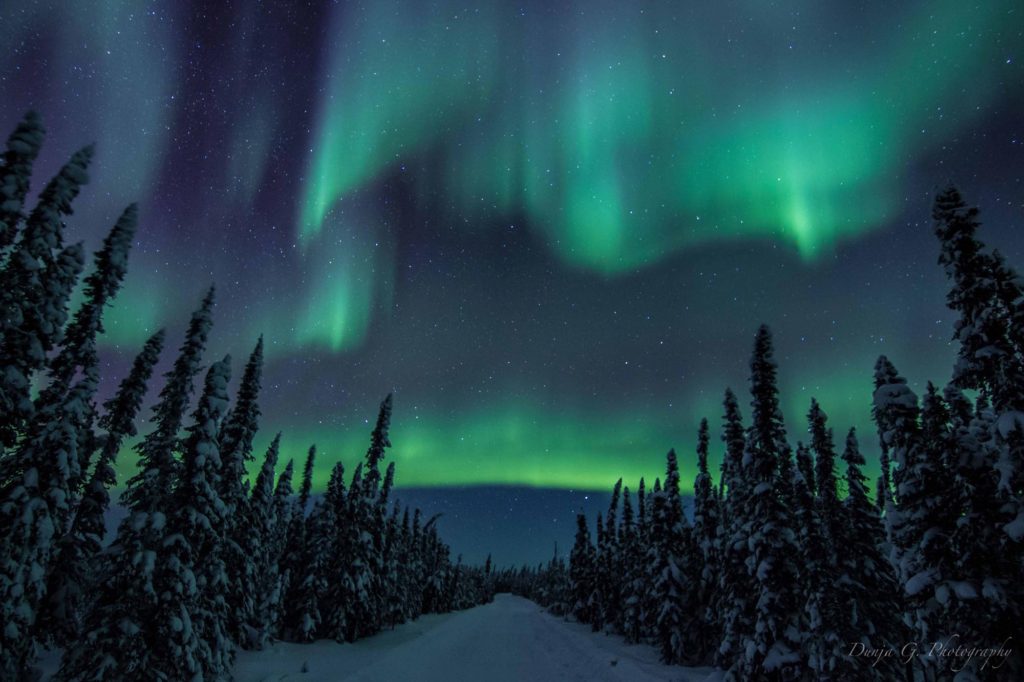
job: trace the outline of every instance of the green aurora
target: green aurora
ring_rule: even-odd
[[[949,377],[951,323],[927,222],[932,189],[954,176],[976,183],[992,242],[1021,263],[1019,108],[1024,101],[1024,19],[1016,1],[869,3],[863,6],[795,0],[770,7],[759,0],[704,3],[527,2],[514,5],[396,0],[324,5],[301,19],[282,8],[224,3],[191,13],[189,3],[10,1],[0,11],[0,76],[0,121],[8,130],[28,107],[41,110],[51,132],[37,171],[46,176],[81,143],[96,140],[98,159],[68,227],[94,248],[123,205],[139,200],[143,217],[126,284],[105,321],[104,379],[113,383],[149,334],[165,325],[173,347],[204,287],[216,281],[219,297],[209,358],[230,351],[238,364],[260,333],[268,340],[261,449],[280,428],[285,457],[301,458],[312,441],[320,447],[319,486],[337,457],[350,466],[364,453],[377,401],[395,390],[394,456],[400,486],[503,485],[605,490],[618,478],[654,480],[669,446],[680,451],[686,484],[692,483],[694,438],[700,417],[719,424],[723,389],[731,385],[745,407],[746,365],[755,328],[764,320],[776,331],[788,432],[796,444],[811,396],[819,398],[839,433],[856,424],[868,454],[877,451],[869,413],[871,368],[878,353],[888,353],[916,387]],[[126,451],[118,463],[124,476],[136,457]]]

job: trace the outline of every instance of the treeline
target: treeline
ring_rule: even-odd
[[[367,454],[346,483],[341,463],[335,464],[324,496],[312,500],[315,448],[309,449],[297,495],[292,494],[293,463],[289,461],[277,475],[280,434],[272,441],[252,486],[245,480],[260,416],[258,401],[263,361],[262,338],[248,358],[233,404],[229,399],[230,356],[211,363],[206,370],[198,400],[186,419],[212,321],[213,289],[191,317],[186,335],[152,410],[151,429],[134,447],[139,459],[137,473],[127,481],[119,501],[128,511],[109,547],[103,545],[117,454],[132,437],[149,382],[166,340],[162,330],[148,339],[112,398],[96,405],[100,366],[96,348],[104,311],[121,287],[137,223],[137,208],[129,205],[107,236],[84,283],[84,298],[72,316],[67,309],[85,263],[82,244],[65,245],[64,220],[87,177],[92,148],[79,150],[44,188],[30,213],[24,210],[32,167],[45,134],[37,115],[29,113],[10,137],[0,164],[0,556],[0,679],[32,679],[39,646],[64,649],[58,680],[210,680],[231,678],[236,647],[259,648],[276,639],[304,642],[319,638],[353,641],[423,614],[464,608],[491,598],[490,577],[482,570],[453,564],[434,522],[389,500],[394,478],[393,462],[382,474],[392,407],[390,395],[382,402]]]
[[[886,357],[879,357],[874,374],[873,415],[881,445],[881,473],[871,500],[856,434],[852,428],[838,444],[821,406],[812,399],[807,415],[807,440],[791,447],[780,410],[771,335],[764,325],[757,332],[750,367],[750,422],[744,424],[737,396],[726,390],[721,435],[726,450],[717,483],[708,469],[709,424],[703,420],[698,431],[692,519],[684,513],[676,452],[668,452],[666,474],[648,492],[642,479],[634,494],[617,482],[608,512],[592,528],[581,514],[568,568],[557,556],[546,566],[511,575],[512,588],[598,629],[619,633],[630,641],[655,643],[667,663],[720,666],[729,680],[1024,680],[1021,654],[1024,589],[1024,287],[997,251],[988,251],[977,237],[978,213],[951,187],[938,196],[933,210],[941,262],[951,282],[947,305],[956,313],[955,340],[960,346],[951,382],[941,390],[930,383],[920,399]]]

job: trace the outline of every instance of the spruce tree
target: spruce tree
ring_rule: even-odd
[[[93,272],[84,280],[84,300],[64,331],[60,351],[49,364],[50,385],[39,400],[45,402],[48,396],[62,392],[70,382],[77,370],[96,365],[98,361],[95,347],[97,335],[103,333],[102,316],[105,308],[117,293],[126,274],[128,257],[138,222],[138,210],[136,204],[131,204],[123,212],[104,240],[102,247],[95,255]]]
[[[735,394],[727,388],[724,399],[723,436],[725,451],[722,468],[722,488],[723,492],[721,570],[714,610],[718,615],[717,631],[721,633],[721,640],[715,659],[716,666],[726,669],[743,653],[745,634],[752,631],[755,616],[754,609],[757,598],[756,585],[749,575],[746,566],[747,557],[745,520],[746,506],[751,486],[748,479],[750,468],[743,465],[746,446],[746,433]]]
[[[23,210],[25,201],[29,191],[32,168],[41,148],[45,132],[38,114],[34,111],[28,111],[7,140],[5,150],[0,161],[0,253],[14,242],[20,224],[24,218]]]
[[[64,248],[63,217],[72,213],[71,204],[88,178],[86,171],[93,155],[92,147],[86,147],[73,155],[43,190],[0,274],[0,348],[6,369],[0,376],[0,445],[7,447],[14,445],[18,430],[23,428],[33,411],[30,395],[30,386],[34,373],[42,368],[50,351],[58,340],[66,319],[67,302],[83,264],[81,245]]]
[[[882,442],[889,450],[895,462],[893,474],[894,497],[885,515],[887,534],[892,547],[890,558],[896,569],[897,578],[905,605],[904,621],[917,641],[930,642],[932,638],[929,599],[932,576],[921,553],[921,541],[929,523],[931,501],[928,481],[934,478],[933,465],[925,451],[920,422],[921,413],[916,396],[889,360],[882,355],[876,364],[873,414]]]
[[[684,548],[684,521],[679,493],[679,473],[675,450],[670,450],[667,456],[666,477],[662,493],[663,503],[656,506],[656,515],[652,528],[652,545],[654,549],[654,566],[652,591],[659,608],[655,624],[655,637],[663,661],[670,664],[684,662],[692,653],[686,650],[683,630],[687,623],[687,609],[691,606],[686,601],[685,569],[681,552]]]
[[[105,518],[110,505],[110,492],[116,484],[115,464],[116,458],[125,439],[137,435],[134,423],[145,394],[148,382],[163,346],[164,332],[160,330],[149,338],[113,397],[104,403],[104,413],[98,424],[106,432],[100,439],[100,452],[69,531],[58,543],[57,554],[48,577],[47,608],[39,627],[48,634],[55,646],[66,646],[79,638],[92,584],[98,569],[97,560],[106,531]]]
[[[228,568],[227,597],[229,620],[229,631],[235,640],[246,645],[250,640],[243,636],[242,628],[247,614],[252,611],[257,596],[251,591],[259,579],[254,556],[247,551],[250,529],[245,527],[249,515],[246,476],[247,462],[252,460],[252,442],[258,428],[259,412],[258,400],[263,359],[263,340],[261,336],[250,356],[245,368],[234,405],[225,419],[219,438],[222,463],[217,492],[225,506],[224,548],[226,564]]]
[[[239,527],[244,529],[245,539],[242,548],[251,565],[251,584],[246,591],[250,598],[242,605],[244,610],[237,616],[241,622],[242,638],[239,643],[246,648],[262,649],[269,643],[275,608],[279,600],[277,585],[279,574],[279,563],[273,555],[273,543],[278,521],[274,501],[274,476],[279,453],[281,434],[277,433],[267,451],[259,473],[252,488],[251,498],[246,506],[246,522]]]
[[[698,462],[698,473],[694,485],[694,515],[693,534],[697,565],[699,569],[696,590],[696,599],[693,606],[697,615],[696,635],[697,641],[696,657],[702,661],[708,660],[718,643],[717,622],[712,603],[720,572],[720,548],[718,534],[720,523],[718,505],[707,461],[710,436],[707,419],[702,419],[699,427],[697,448]]]
[[[168,515],[174,508],[173,485],[178,475],[174,453],[179,449],[178,435],[211,324],[212,288],[199,308],[192,316],[186,338],[171,370],[165,374],[165,384],[153,409],[155,428],[135,447],[140,456],[138,473],[129,480],[120,498],[129,513],[119,525],[116,538],[99,559],[101,578],[95,588],[95,599],[85,620],[83,637],[65,650],[58,679],[69,680],[135,676],[157,667],[152,660],[158,645],[153,641],[156,636],[148,624],[155,622],[159,603],[154,574],[170,559],[166,541]]]
[[[808,414],[809,432],[811,436],[811,447],[814,451],[815,473],[810,490],[816,497],[820,510],[820,517],[825,535],[826,549],[830,553],[829,560],[835,566],[836,560],[833,553],[835,549],[834,542],[839,526],[842,522],[842,515],[835,469],[835,450],[832,431],[827,426],[827,416],[816,400],[812,399]]]
[[[339,506],[334,498],[338,495],[338,482],[344,474],[339,462],[332,472],[325,499],[306,515],[312,488],[312,478],[317,448],[313,444],[308,451],[298,500],[291,518],[283,561],[288,579],[288,589],[285,605],[286,612],[284,628],[287,636],[295,641],[303,642],[312,640],[320,623],[318,600],[325,589],[322,583],[325,579],[325,563],[333,538],[330,533],[334,511]]]
[[[751,366],[752,422],[747,432],[743,466],[750,471],[749,497],[744,506],[741,528],[750,555],[747,564],[758,593],[753,631],[745,633],[742,653],[729,672],[749,678],[765,674],[785,679],[799,669],[800,625],[798,614],[800,599],[797,593],[799,572],[795,563],[799,548],[791,522],[791,513],[785,497],[780,491],[780,462],[788,450],[779,402],[771,335],[767,327],[762,325],[757,332]]]
[[[577,529],[574,545],[570,555],[569,571],[571,599],[571,611],[574,617],[581,623],[590,623],[592,618],[592,605],[590,601],[593,590],[595,553],[592,545],[585,515],[577,514]]]
[[[944,603],[945,617],[963,641],[1002,642],[1014,635],[1016,624],[1020,622],[1020,586],[1016,577],[1020,567],[1019,554],[1006,539],[1001,527],[1005,512],[995,501],[1000,500],[995,464],[998,460],[999,446],[994,429],[995,415],[983,399],[973,406],[960,390],[951,385],[945,388],[944,395],[951,414],[950,458],[947,464],[954,472],[952,485],[959,512],[953,532],[952,553],[955,558],[953,573],[956,579],[950,586],[951,593]],[[1018,658],[1007,660],[1005,674],[1020,676],[1022,663]],[[981,677],[980,662],[971,660],[964,668]]]
[[[48,406],[46,411],[37,415],[32,428],[16,453],[23,472],[20,484],[5,492],[2,508],[6,521],[4,535],[0,540],[0,622],[5,623],[0,633],[0,679],[21,679],[36,659],[35,629],[37,614],[46,596],[47,574],[55,549],[55,542],[64,531],[70,515],[70,482],[76,473],[80,432],[90,412],[90,402],[96,389],[96,373],[89,372],[76,382],[63,400]]]
[[[200,369],[201,357],[212,322],[211,314],[215,292],[211,287],[206,294],[199,309],[192,314],[184,342],[170,371],[164,375],[165,383],[153,412],[155,427],[136,448],[140,456],[137,474],[129,480],[122,497],[122,503],[137,512],[156,512],[168,500],[177,471],[174,455],[178,444],[178,435],[193,389],[193,379]]]
[[[641,547],[628,487],[623,490],[623,507],[620,550],[621,551],[620,572],[622,603],[619,628],[627,642],[635,643],[640,641],[643,630],[643,603],[646,585]]]
[[[379,463],[385,455],[385,450],[392,445],[388,438],[388,432],[392,409],[392,395],[388,394],[380,404],[378,416],[374,429],[371,435],[371,442],[366,455],[366,462],[363,481],[368,498],[375,498],[381,479]]]
[[[150,660],[152,674],[170,679],[218,679],[230,675],[234,657],[234,646],[227,630],[227,606],[223,597],[227,580],[223,541],[220,531],[225,521],[226,508],[218,493],[221,467],[218,431],[228,404],[227,384],[230,377],[230,357],[212,364],[206,375],[203,391],[184,442],[182,464],[175,482],[163,548],[164,556],[154,573],[154,587],[159,599],[156,619],[146,627],[155,633]]]
[[[877,507],[869,500],[866,484],[867,478],[862,472],[865,461],[860,452],[855,430],[851,428],[847,436],[842,458],[846,464],[845,479],[848,496],[843,500],[844,522],[836,544],[841,570],[844,576],[841,608],[845,610],[846,616],[843,622],[846,632],[844,646],[853,647],[855,643],[863,644],[866,650],[900,650],[907,640],[907,635],[893,606],[901,601],[892,566],[883,552],[883,528]],[[845,679],[860,680],[895,679],[901,671],[900,662],[887,657],[874,665],[860,657],[849,657],[843,660]]]

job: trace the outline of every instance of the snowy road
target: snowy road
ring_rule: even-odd
[[[657,661],[657,653],[648,646],[626,646],[621,638],[591,633],[588,627],[555,618],[527,599],[502,594],[493,603],[454,614],[430,616],[354,644],[320,642],[308,645],[278,644],[263,652],[240,652],[236,672],[237,682],[319,682],[338,681],[367,682],[460,682],[464,681],[515,682],[584,681],[588,682],[652,680],[696,681],[705,679],[712,670],[664,666]]]

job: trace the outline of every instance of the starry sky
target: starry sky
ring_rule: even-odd
[[[323,452],[316,482],[321,487],[333,461],[361,457],[381,397],[396,394],[392,438],[400,488],[424,507],[446,510],[468,558],[478,559],[485,539],[520,533],[503,545],[507,561],[549,556],[550,544],[526,551],[524,536],[569,540],[574,510],[599,498],[619,476],[654,479],[670,446],[681,451],[684,487],[693,482],[696,426],[703,415],[717,425],[725,386],[744,392],[753,331],[764,321],[774,330],[790,439],[804,438],[808,402],[818,397],[838,432],[859,425],[868,457],[877,451],[869,418],[872,365],[885,352],[915,386],[947,380],[955,351],[929,214],[935,190],[953,180],[983,209],[984,238],[1020,267],[1024,260],[1024,11],[1015,0],[824,3],[816,1],[588,2],[180,2],[4,0],[0,10],[0,127],[9,132],[26,109],[39,109],[50,133],[37,167],[36,188],[80,145],[97,143],[92,182],[78,200],[69,230],[94,248],[127,202],[139,201],[142,219],[126,285],[110,313],[102,348],[108,391],[150,333],[165,325],[175,346],[207,285],[219,287],[210,355],[231,351],[240,362],[263,333],[268,351],[260,449],[280,428],[285,454],[300,458],[311,441]]]

